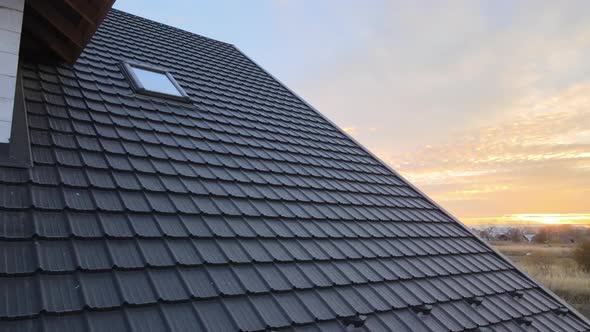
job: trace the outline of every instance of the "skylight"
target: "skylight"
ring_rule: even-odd
[[[131,78],[133,85],[137,92],[161,96],[171,96],[181,98],[186,98],[187,96],[183,89],[178,84],[170,73],[165,70],[151,67],[144,65],[124,63],[124,65],[129,77]]]

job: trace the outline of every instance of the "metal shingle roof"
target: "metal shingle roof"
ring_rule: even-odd
[[[22,71],[35,166],[30,169],[2,169],[0,192],[0,288],[0,330],[184,331],[189,330],[345,330],[347,323],[365,320],[361,330],[463,331],[490,330],[587,331],[589,322],[565,308],[563,303],[520,272],[447,214],[232,46],[114,10],[113,9],[74,67],[22,64]],[[190,103],[134,94],[118,65],[125,59],[168,68],[191,98]]]

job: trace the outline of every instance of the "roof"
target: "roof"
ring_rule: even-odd
[[[87,330],[91,331],[284,330],[344,330],[357,324],[359,330],[382,331],[477,331],[588,331],[589,322],[516,268],[457,221],[230,44],[219,42],[112,9],[74,66],[23,63],[21,67],[34,164],[30,169],[0,168],[0,330],[21,331]],[[168,68],[190,98],[190,102],[134,94],[120,67],[123,59]]]

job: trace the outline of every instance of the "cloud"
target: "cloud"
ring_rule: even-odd
[[[515,108],[494,123],[473,128],[452,136],[447,143],[434,143],[411,152],[386,154],[384,158],[410,180],[456,214],[468,221],[474,221],[482,215],[520,214],[533,212],[554,213],[587,212],[590,192],[590,136],[586,133],[590,125],[590,82],[577,84],[526,108]]]
[[[334,15],[340,15],[332,30],[346,24],[353,26],[358,32],[345,31],[355,48],[338,53],[330,52],[330,62],[319,61],[317,66],[309,65],[296,82],[297,89],[319,109],[340,124],[354,123],[358,127],[366,128],[387,125],[388,130],[379,135],[362,134],[359,138],[373,149],[412,150],[433,141],[444,140],[456,131],[503,117],[514,107],[526,106],[570,86],[590,74],[590,62],[586,61],[586,56],[590,51],[590,24],[580,7],[587,7],[590,3],[567,4],[548,2],[491,4],[482,2],[425,3],[413,2],[381,2],[368,7],[345,2]],[[349,13],[357,12],[367,19],[353,18]],[[305,34],[305,26],[300,33],[310,39],[313,45],[315,38]],[[330,45],[331,39],[322,41]],[[532,4],[536,11],[529,10]]]
[[[347,133],[351,135],[355,135],[359,132],[358,131],[356,127],[343,127],[342,130]]]

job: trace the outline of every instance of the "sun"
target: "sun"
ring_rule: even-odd
[[[590,220],[590,214],[514,214],[507,217],[514,221],[534,223],[552,225],[582,224],[587,224]]]

